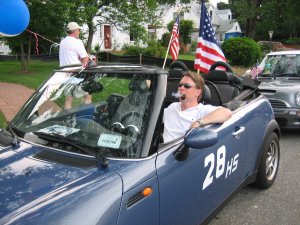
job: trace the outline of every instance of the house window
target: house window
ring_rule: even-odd
[[[228,15],[228,20],[231,20],[231,15]]]

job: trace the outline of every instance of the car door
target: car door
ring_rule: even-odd
[[[221,125],[212,125],[208,128],[199,128],[202,129],[210,129],[216,132],[218,136],[218,140],[216,144],[210,147],[201,149],[189,148],[189,154],[185,160],[180,161],[174,158],[174,154],[182,142],[178,141],[177,143],[166,145],[159,151],[156,164],[159,184],[160,198],[160,224],[165,225],[170,224],[174,225],[179,224],[184,224],[195,225],[200,223],[220,205],[241,183],[245,177],[243,166],[246,154],[246,131],[243,125],[243,121],[238,115],[233,115],[232,118]]]

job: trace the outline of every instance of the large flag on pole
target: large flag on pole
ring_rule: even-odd
[[[196,52],[194,67],[196,70],[200,70],[201,72],[208,73],[209,70],[212,64],[213,64],[217,61],[222,61],[226,62],[226,59],[221,49],[220,49],[218,41],[215,35],[215,32],[211,24],[210,17],[205,6],[204,1],[202,1],[201,6],[201,14],[200,19],[199,34]]]
[[[177,16],[176,20],[173,26],[172,33],[172,38],[171,42],[170,51],[173,61],[177,60],[179,52],[180,47],[179,44],[179,16]]]

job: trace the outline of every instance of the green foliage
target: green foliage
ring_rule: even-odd
[[[7,123],[5,118],[2,112],[0,110],[0,128],[5,128],[7,125]]]
[[[134,45],[124,44],[122,48],[123,51],[124,49],[124,55],[138,55],[143,53],[144,52],[144,48],[141,47],[137,45]]]
[[[254,64],[259,60],[260,60],[262,56],[262,52],[260,46],[252,39],[244,37],[240,38],[231,38],[226,40],[222,45],[222,49],[227,59],[231,65],[242,66],[247,67],[245,66],[250,66]]]
[[[183,44],[190,44],[191,42],[191,34],[193,31],[193,25],[194,25],[192,20],[187,20],[181,19],[179,28],[180,32],[179,36],[180,40]],[[172,21],[167,24],[168,31],[169,30],[171,33],[175,21]]]
[[[291,38],[289,39],[284,43],[294,45],[299,45],[300,43],[300,38]]]
[[[183,43],[186,44],[190,44],[191,42],[191,34],[193,30],[193,27],[194,25],[192,20],[181,20],[180,23],[180,38],[181,38]]]
[[[148,42],[148,46],[144,51],[144,55],[156,57],[164,57],[166,53],[166,48],[162,46],[161,45],[160,43],[153,40],[152,40]]]
[[[170,32],[167,32],[163,34],[161,40],[160,38],[159,43],[163,46],[167,48],[170,40],[171,34]]]
[[[127,45],[125,44],[122,49],[122,50],[126,51],[124,53],[124,55],[137,55],[141,54],[149,56],[158,57],[164,57],[166,53],[166,48],[162,46],[159,42],[152,40],[148,42],[148,46],[146,47],[142,47],[138,45]]]
[[[189,51],[190,54],[195,54],[198,42],[199,41],[192,41]]]

